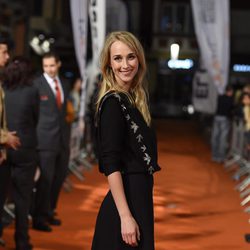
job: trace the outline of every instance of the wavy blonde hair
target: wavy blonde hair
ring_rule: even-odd
[[[102,81],[99,92],[97,102],[97,111],[100,104],[102,97],[107,93],[111,91],[122,92],[127,95],[131,103],[136,106],[141,113],[144,119],[149,126],[151,122],[151,118],[148,106],[148,94],[146,88],[146,82],[145,78],[146,68],[146,63],[143,49],[138,39],[134,35],[129,32],[123,31],[119,31],[117,32],[113,32],[108,35],[101,53],[100,60],[100,65],[102,76]],[[110,49],[112,44],[117,41],[119,41],[125,44],[136,54],[139,64],[138,71],[132,82],[129,92],[124,91],[117,83],[113,72],[110,66]]]

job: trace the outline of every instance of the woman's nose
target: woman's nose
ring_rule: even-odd
[[[122,62],[122,67],[126,68],[127,66],[128,68],[128,63],[126,59],[125,58]]]

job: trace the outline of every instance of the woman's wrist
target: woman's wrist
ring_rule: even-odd
[[[127,218],[131,218],[132,216],[130,212],[131,211],[127,211],[119,213],[120,219],[122,220]]]

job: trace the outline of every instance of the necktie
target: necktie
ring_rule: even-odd
[[[59,85],[57,79],[54,79],[56,94],[56,102],[59,109],[61,108],[62,104],[62,99],[60,90]]]

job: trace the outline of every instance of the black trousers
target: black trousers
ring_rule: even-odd
[[[7,165],[6,162],[3,162],[0,166],[0,237],[2,237],[3,231],[2,219],[3,213],[4,205],[8,191],[9,187],[11,172],[10,166]]]
[[[68,169],[69,153],[67,150],[61,150],[60,152],[43,150],[39,152],[39,163],[41,171],[41,175],[36,186],[36,191],[34,208],[33,215],[33,221],[37,223],[41,223],[45,222],[52,216],[55,209],[56,209],[59,196],[63,183],[67,174]]]
[[[4,164],[4,168],[8,169],[9,173],[11,172],[11,186],[12,196],[15,206],[15,237],[16,246],[20,248],[24,248],[29,244],[28,225],[28,216],[30,208],[32,190],[34,186],[34,177],[37,165],[37,155],[35,149],[24,149],[22,148],[16,151],[14,150],[9,150],[7,160]]]

